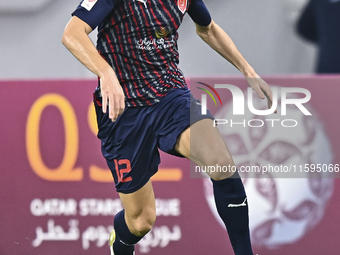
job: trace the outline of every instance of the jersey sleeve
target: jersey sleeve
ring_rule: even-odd
[[[212,19],[210,14],[207,8],[202,0],[193,0],[191,3],[187,12],[193,21],[197,24],[201,26],[207,26],[211,23]]]
[[[93,29],[95,29],[104,19],[112,10],[118,0],[82,0],[82,1],[77,8],[72,14],[72,16],[76,16],[85,22]]]

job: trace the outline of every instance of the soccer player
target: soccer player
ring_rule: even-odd
[[[272,94],[270,88],[257,74],[239,52],[230,38],[212,19],[202,0],[83,0],[75,11],[64,32],[62,42],[78,60],[99,77],[99,85],[94,94],[94,101],[103,155],[113,175],[116,189],[125,208],[114,217],[114,229],[110,237],[112,255],[134,255],[134,245],[151,230],[155,220],[155,199],[150,179],[157,171],[160,160],[158,149],[174,155],[188,158],[198,165],[203,166],[219,165],[224,166],[236,166],[217,128],[213,127],[213,117],[209,112],[205,115],[201,115],[201,105],[190,93],[178,65],[179,60],[177,42],[178,37],[177,30],[181,23],[185,14],[188,13],[196,25],[197,34],[210,46],[241,71],[260,98],[267,98],[269,108],[272,103]],[[210,174],[213,184],[216,207],[226,226],[232,246],[236,255],[252,255],[248,223],[248,208],[245,191],[238,173],[228,172]],[[87,35],[98,26],[97,49]]]

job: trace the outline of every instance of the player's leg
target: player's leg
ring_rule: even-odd
[[[140,189],[130,194],[118,193],[122,202],[124,210],[123,210],[116,215],[114,221],[114,232],[109,239],[111,239],[113,234],[115,234],[115,239],[110,240],[115,255],[132,255],[134,250],[134,245],[146,234],[150,231],[156,219],[155,204],[155,199],[151,180]]]
[[[175,149],[184,156],[192,161],[196,164],[200,166],[216,166],[217,163],[220,166],[235,166],[231,155],[226,145],[217,128],[218,127],[213,127],[213,120],[207,118],[198,121],[182,132],[176,144]],[[225,179],[233,175],[234,173],[230,171],[221,171],[219,172],[209,173],[210,177],[215,180]]]
[[[142,188],[135,192],[128,194],[119,193],[119,195],[125,210],[125,219],[130,232],[137,236],[143,236],[148,233],[151,229],[155,221],[156,217],[156,213],[155,198],[152,183],[150,179]]]
[[[248,208],[245,191],[241,180],[237,171],[234,175],[232,172],[215,172],[209,174],[213,183],[215,201],[218,212],[226,227],[235,253],[237,255],[253,255],[251,247],[249,231]],[[226,145],[217,128],[213,126],[213,121],[210,119],[204,119],[195,123],[181,134],[175,147],[178,152],[191,160],[198,165],[203,166],[216,166],[217,163],[220,166],[235,166],[232,158]]]
[[[150,180],[151,176],[156,173],[160,162],[159,153],[157,147],[157,137],[154,132],[153,126],[154,122],[154,117],[149,115],[152,113],[152,107],[138,107],[128,108],[113,123],[108,117],[108,112],[104,114],[100,106],[101,98],[97,90],[95,93],[95,102],[99,132],[97,137],[101,139],[102,151],[103,155],[113,176],[116,189],[121,199],[124,210],[116,214],[114,221],[114,230],[110,236],[110,245],[114,248],[110,248],[113,254],[118,255],[134,255],[134,246],[151,228],[155,220],[155,201],[152,184]]]

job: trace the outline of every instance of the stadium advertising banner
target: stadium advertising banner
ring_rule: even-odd
[[[1,112],[1,138],[0,157],[2,168],[0,182],[1,191],[0,228],[0,255],[46,254],[50,255],[69,254],[110,254],[107,242],[114,215],[123,208],[115,189],[111,175],[101,154],[92,102],[92,94],[96,86],[96,81],[6,81],[0,82]],[[339,175],[340,153],[340,138],[338,134],[340,119],[337,113],[340,103],[337,96],[340,92],[340,77],[274,78],[268,77],[266,81],[277,90],[278,114],[265,116],[259,114],[244,101],[245,110],[242,116],[235,117],[232,91],[215,85],[236,85],[247,99],[247,84],[245,80],[233,78],[209,79],[190,79],[192,93],[204,103],[219,121],[218,127],[230,150],[241,173],[248,194],[251,234],[255,254],[262,255],[276,254],[283,255],[297,254],[302,255],[337,254],[340,249],[339,235],[340,187]],[[195,173],[195,169],[188,160],[162,154],[162,161],[159,172],[152,178],[156,197],[157,219],[154,228],[136,247],[136,254],[162,255],[185,254],[233,254],[226,232],[215,212],[210,180]],[[306,89],[310,92],[311,97],[299,107],[286,101],[289,115],[282,115],[282,100],[307,98]],[[304,88],[299,91],[285,90],[296,96],[283,98],[282,88]],[[296,128],[287,135],[285,128],[289,126]],[[303,109],[308,110],[312,116],[305,115]],[[216,88],[217,96],[209,87]]]

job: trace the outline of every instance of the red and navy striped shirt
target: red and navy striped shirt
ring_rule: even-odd
[[[178,66],[179,61],[178,44],[177,45],[178,35],[177,30],[181,23],[185,14],[193,0],[83,0],[76,10],[73,14],[89,24],[93,29],[98,28],[97,50],[101,55],[112,67],[116,73],[125,94],[127,107],[154,105],[172,89],[187,87],[182,73]]]

